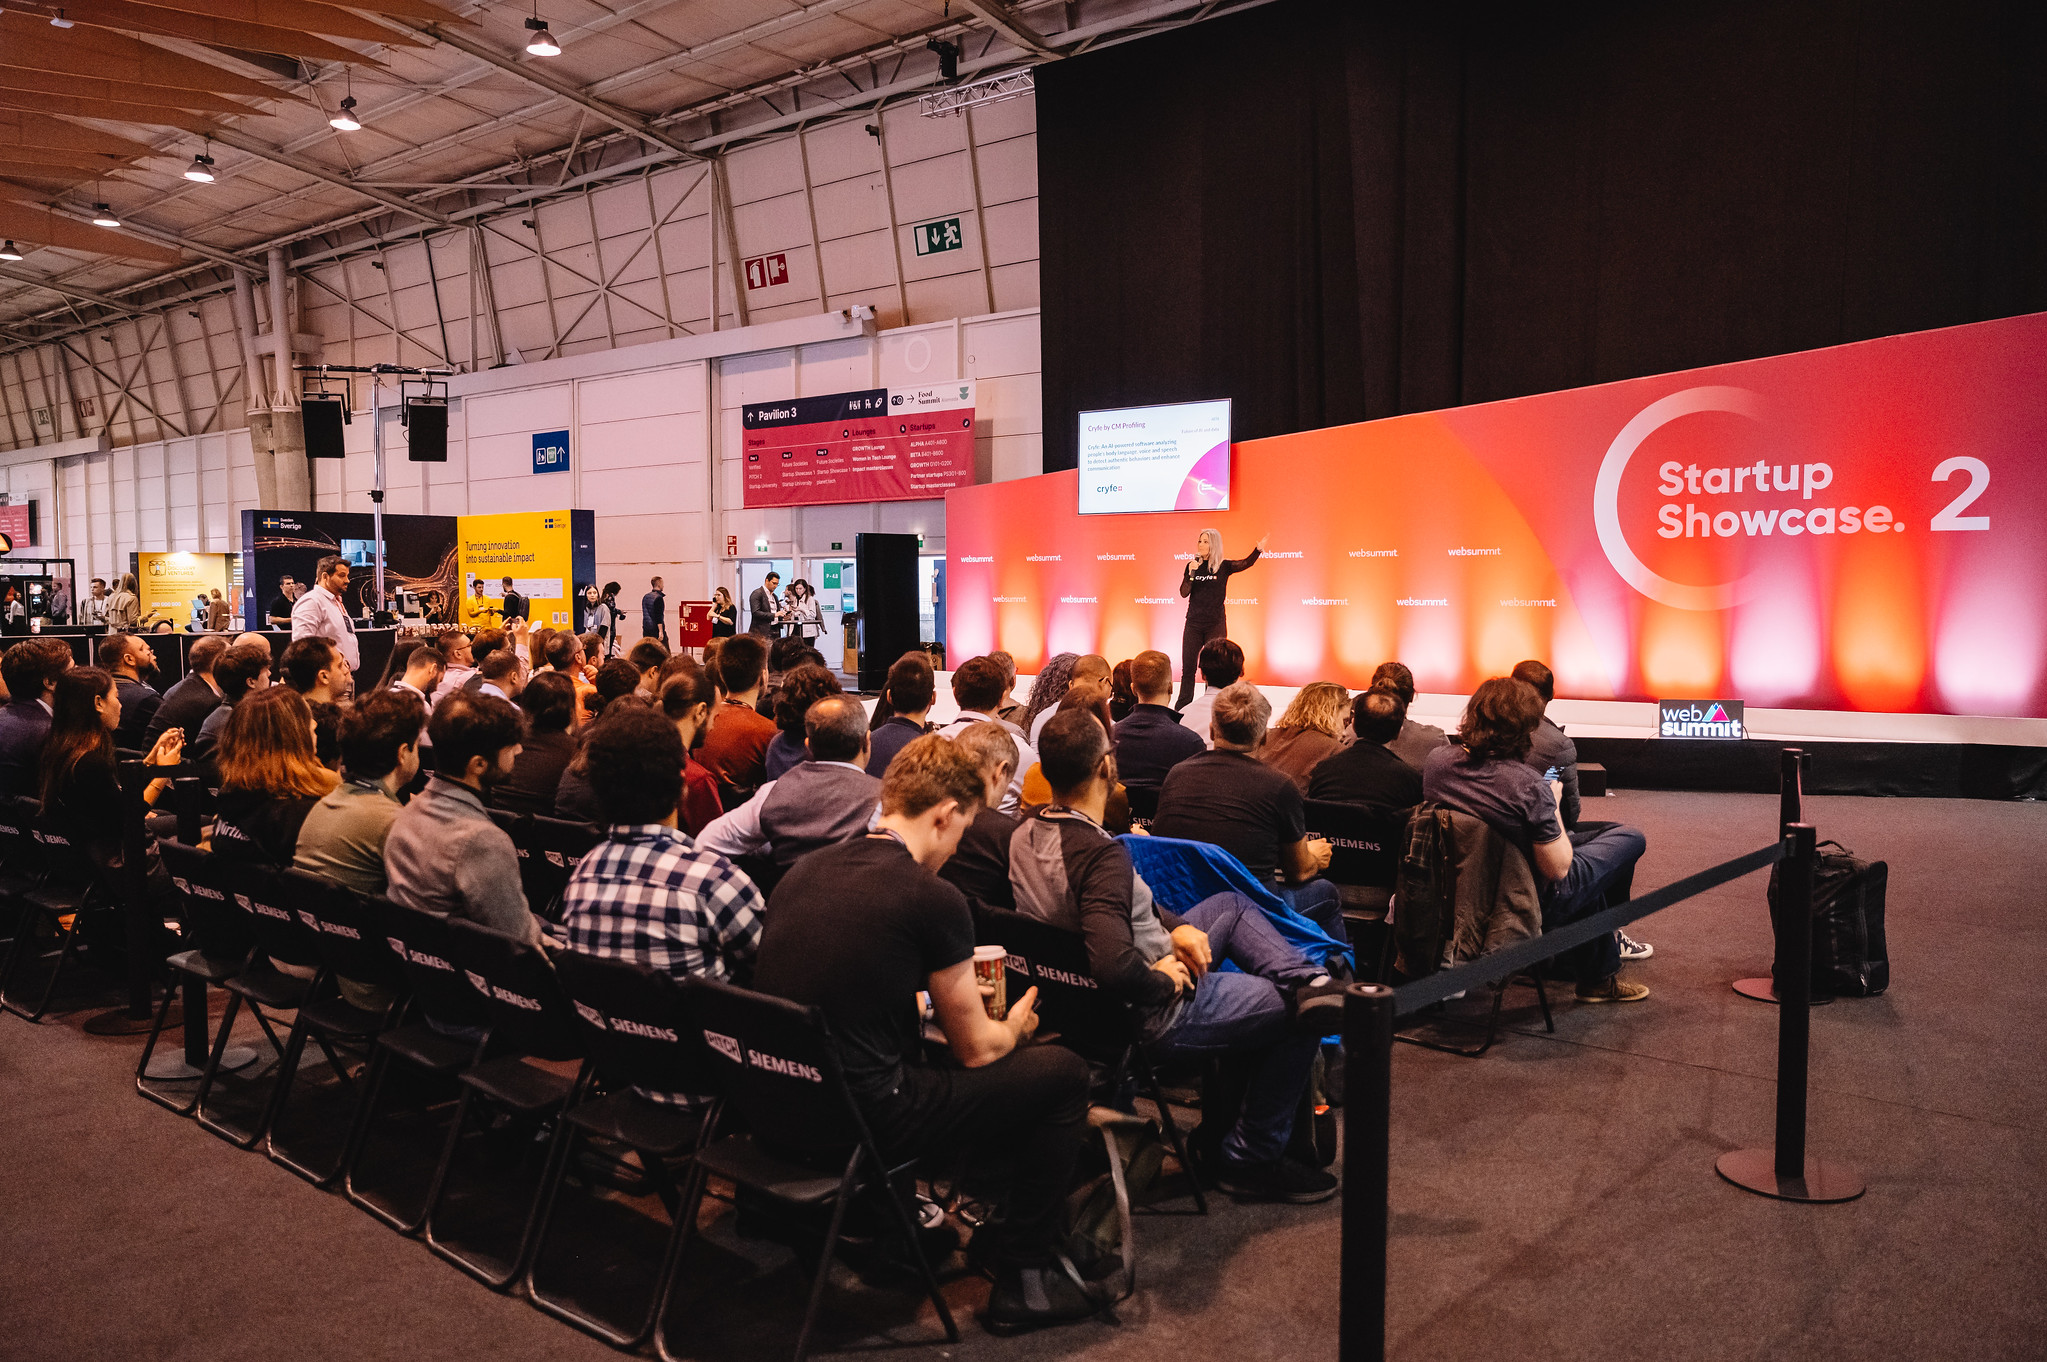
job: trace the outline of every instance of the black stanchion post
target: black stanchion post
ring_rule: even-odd
[[[1339,1356],[1342,1362],[1383,1362],[1385,1355],[1385,1314],[1389,1200],[1390,1092],[1394,1013],[1394,990],[1378,984],[1352,984],[1347,991],[1345,1010],[1345,1048],[1346,1052]]]
[[[1787,748],[1780,752],[1780,838],[1787,835],[1790,828],[1803,821],[1803,786],[1810,769],[1811,753],[1801,749]],[[1735,992],[1755,1000],[1773,1003],[1780,1002],[1774,979],[1766,976],[1738,979],[1731,985]],[[1827,1005],[1834,999],[1822,996],[1809,1001],[1812,1006]],[[1784,969],[1783,956],[1777,956],[1777,970]]]
[[[118,895],[123,922],[128,1001],[124,1007],[111,1008],[85,1020],[82,1029],[91,1034],[105,1036],[131,1035],[149,1031],[154,1020],[153,987],[162,961],[155,953],[155,942],[146,895],[145,842],[142,819],[146,810],[142,793],[148,782],[141,761],[122,761],[117,768],[122,810],[121,845],[122,864],[106,875]]]
[[[1715,1163],[1719,1175],[1738,1186],[1773,1198],[1807,1202],[1840,1202],[1861,1196],[1866,1185],[1852,1168],[1808,1156],[1806,1148],[1810,1036],[1812,905],[1817,840],[1814,826],[1798,822],[1783,830],[1789,845],[1781,865],[1779,907],[1775,919],[1776,958],[1780,980],[1778,1071],[1774,1149],[1731,1150]]]

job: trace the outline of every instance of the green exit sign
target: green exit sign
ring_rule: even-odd
[[[842,541],[832,541],[830,547],[832,551],[842,551]]]
[[[963,239],[959,217],[953,217],[914,226],[912,230],[916,256],[922,256],[962,249]]]

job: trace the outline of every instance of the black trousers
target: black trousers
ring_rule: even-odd
[[[891,1160],[964,1147],[1009,1155],[1016,1169],[1005,1217],[978,1232],[996,1236],[998,1260],[1026,1265],[1049,1264],[1057,1244],[1065,1196],[1071,1187],[1076,1163],[1086,1139],[1090,1073],[1086,1060],[1062,1045],[1025,1045],[994,1063],[977,1069],[909,1067],[900,1088],[890,1096],[862,1104],[883,1154]]]
[[[1226,636],[1226,620],[1218,619],[1208,623],[1189,619],[1183,627],[1181,682],[1175,709],[1184,709],[1194,696],[1199,652],[1206,642]]]

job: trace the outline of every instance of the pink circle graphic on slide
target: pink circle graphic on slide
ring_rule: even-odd
[[[1188,473],[1177,495],[1174,507],[1177,511],[1209,509],[1228,509],[1230,445],[1226,440],[1204,454]]]
[[[1703,386],[1675,392],[1649,405],[1629,421],[1616,436],[1605,455],[1595,483],[1593,506],[1596,532],[1608,560],[1623,580],[1644,596],[1675,608],[1697,611],[1725,610],[1753,596],[1759,584],[1756,573],[1735,581],[1702,586],[1675,582],[1654,572],[1635,555],[1620,524],[1618,501],[1620,482],[1630,459],[1649,434],[1683,416],[1706,412],[1725,412],[1760,421],[1760,396],[1750,390],[1721,386]]]

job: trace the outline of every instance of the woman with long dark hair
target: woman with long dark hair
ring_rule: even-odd
[[[116,865],[120,861],[122,806],[113,736],[122,716],[119,692],[110,673],[98,668],[72,668],[59,675],[52,701],[53,717],[41,758],[40,794],[43,813],[66,824],[101,865]],[[183,749],[183,729],[174,727],[163,732],[144,760],[151,766],[177,766]],[[152,779],[144,793],[145,801],[153,805],[170,782]]]
[[[1257,562],[1269,537],[1260,539],[1246,558],[1234,560],[1224,558],[1221,531],[1207,527],[1198,534],[1196,554],[1184,568],[1178,593],[1189,600],[1183,634],[1181,683],[1175,707],[1182,710],[1193,700],[1197,658],[1203,645],[1212,639],[1227,637],[1226,611],[1227,583],[1230,576],[1244,571]]]

